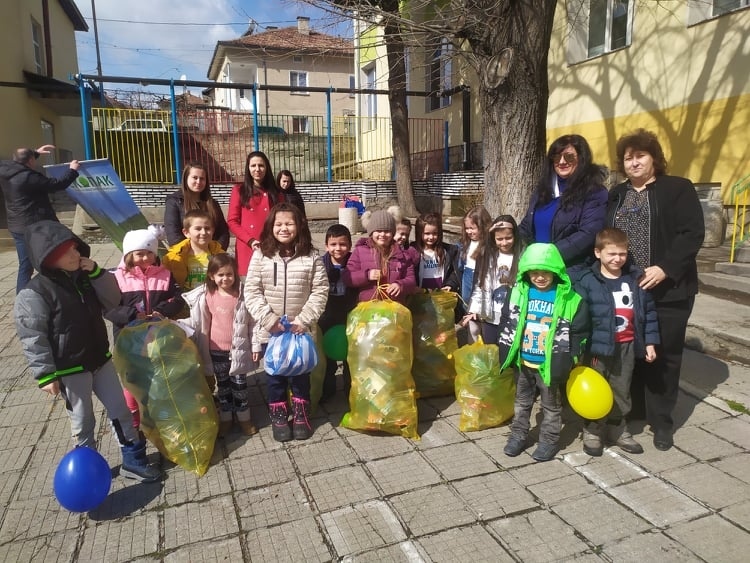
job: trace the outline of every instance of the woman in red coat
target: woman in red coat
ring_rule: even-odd
[[[254,250],[260,246],[260,237],[265,220],[271,208],[277,203],[284,200],[275,183],[270,163],[267,156],[263,152],[255,151],[247,155],[244,183],[234,185],[230,197],[227,220],[230,231],[236,236],[236,256],[239,274],[245,276]]]

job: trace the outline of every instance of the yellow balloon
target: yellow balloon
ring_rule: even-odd
[[[586,419],[597,420],[607,416],[612,408],[614,399],[610,385],[602,375],[591,367],[578,366],[571,371],[566,387],[569,404],[577,414]]]

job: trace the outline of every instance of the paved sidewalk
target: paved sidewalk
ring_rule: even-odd
[[[259,434],[249,438],[236,434],[218,441],[210,469],[202,479],[171,465],[162,483],[140,485],[115,476],[109,497],[100,508],[83,515],[69,513],[57,504],[51,486],[56,463],[72,447],[64,405],[39,391],[27,373],[13,325],[12,309],[16,264],[12,248],[0,252],[0,451],[5,461],[0,468],[0,561],[377,561],[660,561],[746,561],[750,550],[750,415],[740,411],[750,405],[750,368],[691,352],[687,353],[677,417],[676,447],[667,452],[656,451],[643,424],[632,427],[647,451],[633,456],[612,448],[596,459],[582,453],[576,416],[566,413],[562,439],[563,450],[554,461],[538,465],[530,458],[531,449],[514,459],[502,455],[508,426],[472,433],[458,431],[459,407],[453,398],[419,400],[421,441],[355,432],[338,426],[347,405],[341,393],[314,416],[315,434],[308,442],[274,443],[264,404],[265,387],[253,376],[250,400]],[[119,451],[99,410],[100,450],[116,471],[120,462]],[[92,256],[104,266],[113,266],[120,258],[113,244],[95,244]]]

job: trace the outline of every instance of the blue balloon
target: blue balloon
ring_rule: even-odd
[[[54,479],[54,493],[61,506],[72,512],[87,512],[96,508],[105,500],[109,492],[111,484],[111,472],[108,462],[96,450],[86,447],[77,447],[65,455],[60,462],[55,472]]]

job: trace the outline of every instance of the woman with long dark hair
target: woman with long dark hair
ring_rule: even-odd
[[[210,184],[207,171],[203,164],[198,162],[188,162],[184,168],[182,176],[182,185],[180,189],[168,195],[165,202],[164,223],[168,244],[172,246],[180,242],[186,238],[183,233],[183,224],[185,213],[194,209],[200,209],[208,213],[214,225],[214,239],[221,244],[222,249],[226,250],[229,244],[230,232],[220,205],[211,195]]]
[[[238,263],[239,275],[245,276],[254,250],[260,246],[262,229],[267,216],[271,208],[285,199],[276,186],[269,158],[261,151],[255,151],[248,154],[245,169],[244,182],[233,186],[230,198],[227,220],[230,231],[236,236],[236,258]]]
[[[608,194],[604,184],[604,169],[593,162],[591,150],[585,138],[579,135],[571,134],[556,139],[549,147],[543,173],[531,198],[527,213],[519,225],[519,231],[525,243],[553,243],[559,251],[572,278],[589,260],[593,260],[593,250],[596,234],[605,226]]]

